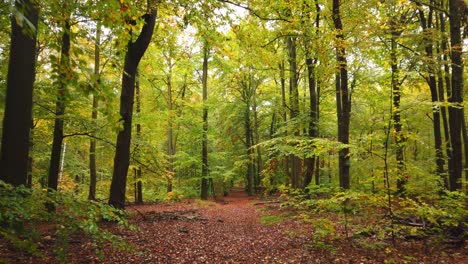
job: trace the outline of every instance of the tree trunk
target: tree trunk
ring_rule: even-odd
[[[142,176],[142,171],[140,166],[139,165],[136,169],[135,190],[135,203],[138,204],[143,204],[142,182],[141,178]],[[137,68],[135,84],[136,106],[136,112],[138,116],[140,115],[141,111],[141,94],[140,89],[139,72]],[[141,139],[141,124],[137,122],[136,126],[136,130],[137,142],[135,149],[139,149],[139,147]]]
[[[308,42],[311,41],[308,36],[305,41],[307,42],[305,46],[307,74],[308,79],[309,97],[309,121],[308,134],[309,138],[313,139],[318,137],[319,133],[318,129],[319,115],[318,111],[319,107],[318,93],[317,88],[317,83],[315,71],[317,63],[317,58],[313,58],[313,57],[310,53],[310,48]],[[305,159],[306,167],[306,172],[305,174],[303,188],[306,188],[311,182],[315,172],[318,168],[316,164],[317,157],[314,155]],[[320,23],[320,7],[317,0],[315,0],[316,11],[315,26],[316,34],[318,34]]]
[[[299,100],[298,83],[297,62],[296,39],[290,36],[287,40],[287,46],[289,59],[289,63],[290,69],[289,68],[290,94],[290,117],[293,121],[299,114]],[[292,188],[298,188],[301,172],[301,161],[298,157],[294,155],[290,155],[291,165],[291,182]],[[293,132],[295,136],[299,136],[300,132],[299,128],[294,127]]]
[[[448,59],[447,41],[446,34],[446,20],[444,15],[445,14],[441,13],[439,14],[440,30],[442,38],[440,45],[440,50],[436,53],[442,54],[438,59],[440,65],[444,64],[438,71],[438,93],[439,99],[442,104],[440,114],[441,112],[444,135],[444,140],[443,140],[446,151],[446,157],[450,157],[450,143],[448,115],[448,107],[446,103],[446,98],[445,93],[451,89],[449,67],[447,63]],[[445,189],[449,189],[449,185],[447,175],[443,175],[443,184]],[[449,170],[451,166],[450,161],[448,163]]]
[[[136,41],[129,40],[126,53],[122,78],[122,88],[120,100],[120,120],[123,125],[117,136],[116,147],[116,152],[114,158],[114,166],[110,192],[109,204],[117,208],[124,209],[125,205],[125,196],[128,170],[130,158],[130,148],[132,125],[133,106],[135,90],[135,79],[138,65],[150,42],[153,34],[157,12],[157,6],[149,3],[153,1],[148,1],[149,12],[144,17],[145,23]]]
[[[332,14],[335,28],[338,32],[336,36],[336,55],[338,67],[336,77],[336,95],[337,107],[338,129],[338,141],[343,144],[349,144],[350,107],[347,65],[346,50],[344,40],[343,29],[340,12],[340,0],[333,0],[333,10]],[[350,173],[349,175],[350,168],[349,147],[345,146],[340,149],[339,154],[339,171],[340,187],[344,189],[350,189]]]
[[[168,112],[168,120],[167,141],[167,145],[168,165],[167,188],[167,192],[172,192],[173,186],[173,179],[175,175],[174,168],[174,157],[175,153],[173,131],[173,119],[172,121],[173,116],[172,83],[172,61],[171,63],[172,58],[168,58],[169,70],[167,81],[168,96],[167,100]]]
[[[206,104],[207,98],[207,92],[208,70],[208,66],[209,50],[208,45],[206,42],[203,50],[204,54],[203,63],[202,84],[203,90],[203,117],[202,152],[202,168],[201,191],[201,199],[206,200],[208,197],[209,188],[208,173],[208,113],[208,109]]]
[[[7,183],[17,186],[27,184],[27,175],[30,129],[30,124],[32,117],[32,100],[33,86],[35,78],[36,44],[38,13],[37,7],[29,0],[20,1],[16,0],[15,5],[18,10],[24,10],[23,16],[31,23],[32,28],[28,28],[28,24],[24,23],[25,28],[18,24],[14,15],[11,16],[11,30],[10,53],[7,79],[6,102],[3,122],[0,169],[0,178]]]
[[[59,68],[60,76],[59,85],[57,92],[55,115],[52,149],[50,160],[48,179],[48,190],[57,190],[58,186],[59,174],[64,132],[63,133],[64,125],[64,121],[63,117],[65,113],[67,88],[69,79],[71,74],[70,61],[69,54],[70,56],[70,13],[67,13],[65,18],[62,36],[62,40],[61,55],[59,63]]]
[[[26,185],[28,188],[32,188],[33,182],[32,184],[33,168],[33,159],[32,152],[34,145],[34,130],[35,124],[34,126],[34,121],[32,118],[31,123],[30,133],[29,144],[28,165],[27,170],[27,181]]]
[[[255,181],[254,183],[255,187],[255,191],[258,192],[260,184],[260,174],[262,170],[263,164],[260,145],[258,145],[260,142],[259,121],[258,119],[257,98],[256,91],[253,94],[253,123],[254,127],[253,132],[255,136],[255,139],[253,144],[257,144],[256,151],[256,161],[257,168],[255,176]]]
[[[253,155],[252,144],[251,145],[252,140],[251,136],[252,134],[251,130],[250,117],[250,104],[248,103],[248,99],[247,99],[245,108],[244,117],[245,140],[245,144],[247,157],[247,172],[246,176],[247,182],[247,186],[246,190],[249,196],[253,195],[254,173]]]
[[[452,73],[451,84],[451,92],[448,100],[449,102],[449,124],[450,132],[451,154],[449,158],[449,162],[451,165],[449,171],[449,186],[451,191],[461,190],[462,186],[461,179],[463,168],[462,138],[463,110],[463,73],[462,50],[463,46],[461,36],[461,14],[459,4],[457,0],[449,0],[450,29]]]
[[[428,66],[428,77],[426,78],[431,94],[431,99],[433,103],[433,128],[435,148],[436,164],[437,170],[437,174],[441,181],[444,182],[444,177],[445,171],[444,169],[445,163],[442,146],[441,116],[441,108],[436,104],[441,102],[439,94],[438,83],[436,76],[437,71],[434,63],[431,63],[434,61],[433,46],[432,40],[425,37],[423,38],[426,43],[425,50],[427,58],[431,62]],[[426,19],[425,15],[422,9],[419,10],[421,26],[423,30],[423,34],[427,34],[428,29],[432,28],[432,15],[433,11],[430,7],[428,18]]]
[[[281,115],[284,123],[286,123],[287,119],[287,109],[288,107],[286,101],[286,85],[285,72],[285,68],[284,61],[283,61],[279,64],[280,76],[281,90],[282,110]],[[285,154],[284,161],[284,166],[283,164],[285,174],[287,177],[287,179],[290,179],[289,161],[289,157]],[[287,131],[285,134],[287,135]]]
[[[97,178],[96,155],[96,139],[92,138],[90,139],[89,158],[90,178],[90,182],[88,198],[90,200],[96,200],[96,190]],[[94,73],[96,80],[94,86],[94,93],[98,92],[100,81],[100,45],[101,29],[100,22],[97,22],[95,42],[94,65]],[[93,94],[92,113],[92,121],[96,122],[98,114],[98,99],[96,95],[97,94]]]
[[[392,116],[395,146],[397,169],[397,194],[404,195],[405,191],[405,187],[407,180],[404,173],[405,166],[404,159],[404,145],[405,139],[402,132],[401,113],[401,90],[400,71],[398,63],[397,46],[397,40],[400,35],[396,27],[397,27],[393,17],[390,22],[391,46],[390,54],[391,70],[392,103]]]

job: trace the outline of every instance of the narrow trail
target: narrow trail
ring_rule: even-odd
[[[265,214],[266,204],[255,205],[256,199],[248,196],[241,190],[233,190],[228,197],[224,197],[216,202],[204,202],[196,201],[166,205],[145,205],[132,208],[139,211],[133,222],[140,228],[141,232],[127,232],[123,234],[126,240],[131,242],[139,252],[132,254],[120,252],[113,252],[108,263],[324,263],[307,248],[308,232],[295,224],[293,220],[275,224],[266,225],[260,223],[261,216]]]

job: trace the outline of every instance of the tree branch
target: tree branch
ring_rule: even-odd
[[[281,17],[267,17],[263,16],[260,14],[255,10],[249,7],[229,0],[217,0],[220,2],[230,4],[239,7],[248,11],[253,15],[258,18],[262,20],[273,21],[278,21],[291,22],[291,21],[285,18]]]

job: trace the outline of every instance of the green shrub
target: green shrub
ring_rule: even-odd
[[[104,220],[118,223],[120,227],[134,229],[127,221],[125,212],[102,203],[78,199],[75,195],[29,189],[24,187],[13,187],[0,181],[0,235],[20,249],[38,257],[43,256],[38,250],[38,244],[42,238],[42,234],[34,231],[36,226],[44,223],[51,224],[55,230],[54,236],[55,242],[53,246],[55,255],[59,260],[64,261],[67,252],[69,239],[72,234],[82,234],[91,239],[97,254],[102,257],[101,246],[105,243],[110,243],[115,247],[122,249],[130,249],[129,245],[113,234],[100,228],[98,223]],[[46,209],[52,206],[56,209],[52,211]]]

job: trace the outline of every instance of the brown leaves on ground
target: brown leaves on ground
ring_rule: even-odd
[[[81,238],[81,243],[71,243],[67,263],[238,263],[468,263],[465,248],[447,249],[440,246],[436,248],[420,242],[402,242],[395,247],[375,250],[365,249],[345,239],[332,241],[330,247],[318,246],[313,240],[314,227],[300,220],[294,213],[281,210],[279,204],[274,202],[260,202],[255,198],[248,197],[240,190],[235,190],[227,197],[217,201],[187,200],[179,203],[130,206],[126,208],[131,214],[130,222],[138,227],[139,231],[119,230],[110,223],[104,225],[135,247],[133,252],[116,250],[109,246],[104,247],[105,259],[99,259],[92,249],[92,240]],[[17,251],[3,248],[0,252],[0,261],[22,263],[39,263],[37,259],[30,257]],[[39,262],[54,263],[51,252],[44,249],[48,256]]]

